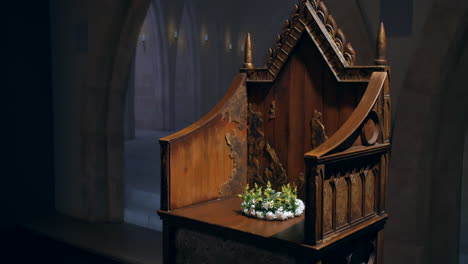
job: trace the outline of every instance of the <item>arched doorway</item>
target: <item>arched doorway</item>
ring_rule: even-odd
[[[171,116],[171,106],[168,70],[169,68],[167,55],[168,51],[165,22],[160,1],[153,0],[150,5],[136,44],[135,54],[131,69],[127,94],[124,116],[124,160],[123,164],[124,178],[124,221],[130,223],[160,231],[162,227],[159,217],[155,214],[155,209],[159,208],[160,178],[160,167],[158,138],[172,133]]]
[[[130,223],[157,230],[162,230],[162,224],[155,211],[160,205],[160,151],[158,139],[181,129],[197,120],[201,116],[199,67],[200,63],[198,28],[195,20],[194,9],[190,2],[184,6],[175,38],[175,58],[169,57],[169,43],[166,22],[160,0],[152,0],[137,41],[135,55],[131,69],[127,94],[124,116],[124,155],[123,159],[124,191],[124,221]]]

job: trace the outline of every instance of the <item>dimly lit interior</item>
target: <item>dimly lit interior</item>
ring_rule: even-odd
[[[14,115],[15,139],[6,138],[15,154],[15,168],[2,186],[3,214],[0,226],[13,261],[4,263],[28,263],[39,260],[48,263],[163,263],[162,221],[157,213],[161,202],[161,153],[159,139],[187,127],[209,112],[223,97],[244,62],[244,41],[248,32],[252,37],[253,65],[263,67],[266,53],[273,45],[295,1],[275,0],[226,1],[204,0],[117,0],[113,1],[51,0],[13,4],[4,10],[9,13],[6,40],[10,46],[6,50],[8,67],[7,82],[15,92]],[[386,205],[389,216],[384,232],[383,262],[388,263],[468,263],[468,109],[464,104],[468,99],[466,76],[468,68],[468,2],[453,0],[361,0],[353,1],[325,0],[328,8],[357,52],[356,65],[374,65],[375,45],[380,22],[386,23],[388,61],[391,68],[391,133],[392,143],[386,192]]]

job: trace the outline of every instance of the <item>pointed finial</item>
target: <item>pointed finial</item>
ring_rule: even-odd
[[[252,61],[253,61],[252,50],[252,46],[250,33],[247,33],[246,40],[245,38],[244,55],[244,62],[243,67],[249,69],[253,69],[254,67]]]
[[[387,65],[387,60],[386,53],[387,43],[385,29],[383,21],[380,25],[380,28],[378,33],[377,42],[377,48],[376,57],[375,61],[376,65]]]

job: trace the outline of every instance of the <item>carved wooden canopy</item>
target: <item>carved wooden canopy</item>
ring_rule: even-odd
[[[301,0],[300,3],[295,5],[290,16],[284,23],[281,33],[279,33],[273,47],[268,50],[265,60],[265,67],[253,69],[252,60],[250,34],[246,40],[246,46],[244,50],[246,54],[246,62],[240,72],[247,72],[249,80],[269,80],[274,81],[279,74],[288,58],[303,35],[308,35],[325,59],[328,66],[335,76],[338,81],[368,81],[373,71],[383,71],[382,67],[353,67],[355,63],[357,55],[350,42],[348,42],[344,33],[339,27],[332,15],[329,11],[324,1],[320,0]],[[378,47],[380,48],[378,57],[376,59],[378,65],[386,65],[385,52],[386,45],[385,34],[379,36],[379,40],[383,40]]]

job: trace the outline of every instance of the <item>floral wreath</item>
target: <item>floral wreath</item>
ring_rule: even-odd
[[[244,200],[241,205],[241,211],[246,215],[260,219],[273,220],[286,220],[303,214],[305,207],[303,201],[297,198],[297,187],[292,187],[288,184],[281,187],[281,192],[277,192],[273,190],[269,181],[264,189],[255,184],[254,188],[249,189],[249,185],[246,186],[243,194],[237,195]]]

